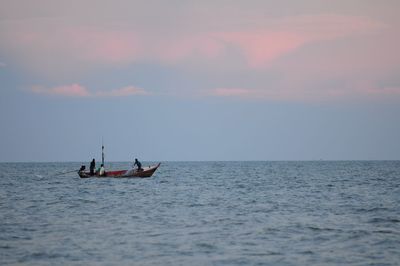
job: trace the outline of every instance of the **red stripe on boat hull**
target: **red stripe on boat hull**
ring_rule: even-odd
[[[124,178],[141,177],[139,178],[151,177],[158,168],[159,167],[161,163],[157,163],[159,164],[145,168],[141,171],[133,170],[135,171],[123,170],[106,171],[104,176],[100,176],[97,174],[91,176],[89,172],[78,172],[78,174],[81,178],[98,177],[105,177],[120,178]]]

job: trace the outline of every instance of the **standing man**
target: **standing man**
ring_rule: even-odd
[[[94,157],[90,164],[90,175],[93,176],[94,175],[95,167],[95,160]]]

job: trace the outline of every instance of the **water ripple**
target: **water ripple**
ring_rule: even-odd
[[[80,163],[23,164],[0,163],[0,265],[7,265],[365,265],[397,265],[400,260],[400,199],[399,195],[400,179],[400,161],[376,162],[319,162],[165,162],[153,178],[147,179],[80,179],[74,172],[60,177],[57,173],[79,168]],[[127,163],[114,163],[115,168],[125,167]]]

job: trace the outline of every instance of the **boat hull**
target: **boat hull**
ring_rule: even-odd
[[[101,178],[105,177],[114,178],[146,178],[151,177],[158,168],[159,167],[161,163],[157,163],[159,164],[147,167],[146,167],[139,171],[140,170],[134,169],[126,170],[122,170],[106,171],[104,175],[101,176],[96,173],[94,175],[90,175],[90,173],[86,171],[79,171],[78,174],[81,178],[89,178],[94,177]]]

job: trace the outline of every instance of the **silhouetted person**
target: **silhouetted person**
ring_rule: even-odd
[[[93,176],[94,175],[95,167],[95,159],[93,159],[90,164],[90,175]]]
[[[78,172],[78,174],[81,178],[85,178],[89,176],[88,175],[85,171],[86,167],[85,165],[82,165]]]
[[[136,164],[138,171],[142,171],[143,170],[141,166],[143,165],[138,161],[139,160],[135,158],[135,161],[133,166],[135,166]]]

